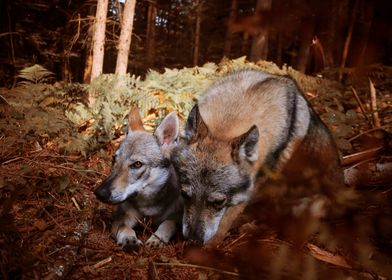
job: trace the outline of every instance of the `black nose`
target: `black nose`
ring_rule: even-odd
[[[109,186],[103,182],[95,191],[94,193],[99,200],[103,202],[109,202],[109,201],[111,194]]]
[[[200,244],[203,243],[203,235],[201,231],[197,229],[193,228],[194,229],[191,229],[187,237],[186,238],[191,240],[195,242],[196,243]]]

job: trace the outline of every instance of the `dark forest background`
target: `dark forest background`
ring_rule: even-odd
[[[209,1],[174,0],[138,0],[136,6],[128,71],[133,74],[143,75],[149,68],[160,70],[166,68],[201,65],[207,62],[219,62],[223,57],[234,58],[246,55],[251,60],[266,59],[274,62],[279,66],[286,64],[298,70],[310,74],[337,67],[357,67],[363,65],[379,63],[386,65],[392,65],[392,13],[392,2],[388,0],[335,0],[327,1],[307,0],[231,0]],[[25,0],[2,0],[0,8],[0,86],[11,86],[19,70],[34,64],[40,64],[57,75],[57,79],[70,82],[83,82],[91,51],[92,24],[95,16],[96,1],[68,0],[39,1]],[[114,72],[117,51],[116,46],[119,35],[123,4],[118,0],[110,0],[109,5],[106,34],[104,74]],[[195,55],[196,22],[200,18],[200,45]],[[256,41],[259,35],[267,36],[267,47],[261,50]],[[346,43],[347,55],[343,55]]]

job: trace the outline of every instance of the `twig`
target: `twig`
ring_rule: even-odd
[[[356,101],[359,106],[362,113],[370,125],[372,128],[373,126],[373,124],[369,119],[365,111],[361,101],[360,100],[358,95],[355,89],[351,85],[351,89]]]
[[[173,266],[184,267],[200,269],[208,270],[213,271],[224,274],[237,277],[240,277],[240,274],[234,272],[226,271],[210,267],[197,265],[192,264],[174,263],[158,263],[154,262],[155,265],[160,266]]]
[[[376,159],[375,157],[370,157],[372,158],[365,159],[356,163],[353,165],[345,169],[346,170],[354,169],[355,168],[361,165],[372,161]]]
[[[344,257],[338,255],[332,254],[332,253],[322,249],[310,243],[309,242],[306,246],[312,256],[317,259],[334,265],[350,269],[352,269],[352,267],[347,261]]]
[[[380,119],[378,113],[377,109],[377,105],[376,90],[373,83],[369,77],[369,83],[371,99],[371,104],[373,120],[374,127],[381,127]]]
[[[15,54],[14,45],[13,34],[12,30],[11,17],[10,13],[11,9],[9,8],[7,8],[7,20],[9,31],[9,37],[10,41],[9,41],[11,49],[11,58],[14,69],[17,69],[16,64]],[[11,87],[15,87],[16,83],[16,77],[18,76],[14,75],[14,79],[13,86]],[[15,74],[15,72],[13,73]]]
[[[338,255],[336,255],[328,251],[322,249],[313,244],[307,242],[306,247],[311,255],[318,260],[335,265],[341,267],[351,270],[359,272],[361,275],[369,279],[374,279],[387,280],[387,278],[376,274],[371,272],[364,271],[364,270],[353,267],[353,265],[349,264],[347,260],[342,256]]]
[[[4,36],[13,35],[11,34],[19,35],[19,33],[17,32],[3,32],[5,33],[0,33],[0,38]]]
[[[64,166],[60,165],[50,164],[52,163],[41,162],[37,162],[33,160],[27,159],[25,159],[31,162],[35,163],[38,165],[40,164],[49,166],[50,167],[61,169],[69,170],[79,172],[94,173],[100,175],[105,176],[108,175],[94,170],[86,169],[78,169]]]
[[[374,148],[373,148],[362,151],[352,154],[348,155],[343,157],[342,161],[342,165],[348,165],[356,162],[361,161],[365,159],[372,158],[380,152],[384,147],[382,146]]]
[[[111,256],[107,258],[100,261],[93,265],[93,268],[97,269],[111,262],[112,261],[112,257]]]
[[[0,99],[4,101],[7,105],[12,106],[10,104],[6,99],[6,98],[1,95],[0,94]]]
[[[237,238],[231,242],[227,245],[226,244],[225,249],[227,249],[234,245],[236,243],[245,236],[246,236],[247,233],[244,233],[242,234]]]
[[[64,233],[66,233],[65,229],[61,226],[51,214],[43,207],[42,209],[50,218],[63,232]]]
[[[64,207],[64,206],[63,202],[62,202],[50,192],[48,191],[47,193],[54,199],[63,207]]]
[[[386,125],[384,126],[378,127],[370,129],[358,134],[359,135],[356,135],[349,139],[347,140],[350,142],[356,139],[365,134],[378,130],[385,130],[385,128],[391,128],[392,126]]]
[[[148,279],[150,280],[159,279],[157,270],[154,262],[152,261],[149,262],[148,271]]]
[[[305,92],[305,95],[309,96],[311,98],[315,98],[319,95],[315,94],[314,94],[310,92]]]
[[[41,151],[31,151],[30,154],[23,157],[16,157],[8,160],[1,163],[1,165],[3,165],[11,163],[15,161],[22,160],[30,160],[30,158],[46,157],[55,158],[63,158],[68,160],[75,161],[79,159],[81,157],[77,156],[64,156],[58,155],[42,154],[36,154],[39,152],[43,152]]]
[[[0,164],[3,165],[8,164],[13,162],[16,161],[23,159],[26,159],[23,157],[17,157],[3,162]]]
[[[163,243],[164,243],[161,238],[157,235],[155,233],[151,228],[151,227],[144,222],[142,220],[137,217],[136,218],[137,222],[140,224],[148,231],[159,240]]]
[[[77,210],[81,211],[81,209],[78,203],[74,197],[72,197],[71,200],[77,209]]]

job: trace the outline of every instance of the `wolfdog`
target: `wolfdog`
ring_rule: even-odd
[[[168,114],[161,123],[153,134],[146,132],[143,127],[142,121],[137,108],[133,107],[129,115],[127,133],[115,154],[111,173],[94,192],[97,198],[103,202],[119,205],[115,214],[111,232],[118,245],[131,247],[143,244],[137,237],[133,228],[142,217],[151,217],[153,225],[159,225],[156,231],[146,242],[146,246],[159,246],[168,242],[175,232],[177,221],[181,219],[182,201],[178,188],[176,176],[167,154],[176,143],[179,131],[179,122],[175,112]]]
[[[316,159],[322,161],[325,168],[323,172],[341,182],[340,163],[337,148],[329,131],[311,107],[294,81],[286,76],[278,76],[255,70],[243,70],[229,74],[216,82],[206,91],[204,96],[193,108],[188,117],[180,144],[174,148],[171,159],[178,176],[182,195],[184,199],[183,230],[183,237],[207,242],[219,232],[227,230],[234,217],[245,207],[254,194],[255,186],[259,187],[267,178],[268,171],[278,172],[300,147],[309,157],[309,161]]]

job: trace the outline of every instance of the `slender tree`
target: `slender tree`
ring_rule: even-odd
[[[255,12],[256,16],[260,16],[263,24],[263,26],[260,26],[260,29],[257,35],[253,37],[252,43],[251,47],[250,60],[255,61],[262,59],[267,59],[268,53],[268,37],[269,31],[268,24],[268,20],[265,18],[271,10],[272,0],[257,0]]]
[[[362,8],[361,9],[362,14],[361,19],[362,17],[361,34],[357,44],[358,46],[358,51],[357,55],[358,57],[356,62],[355,65],[360,65],[364,63],[365,61],[365,56],[368,43],[369,42],[370,32],[373,20],[374,14],[374,3],[370,1],[368,2],[365,1]]]
[[[351,42],[353,31],[357,14],[357,9],[359,1],[357,0],[355,0],[354,4],[354,8],[352,10],[351,18],[350,20],[349,27],[345,41],[342,56],[339,73],[339,81],[341,81],[343,77],[343,69],[346,65],[346,62]]]
[[[127,71],[128,62],[128,58],[131,42],[132,33],[135,10],[136,0],[127,0],[125,3],[124,11],[121,26],[121,31],[118,46],[118,50],[115,73],[120,75],[124,75]]]
[[[194,47],[193,60],[193,64],[195,67],[198,63],[199,54],[200,44],[200,34],[201,16],[202,6],[202,2],[201,0],[197,0],[195,1],[196,9],[196,15],[195,30]]]
[[[298,71],[305,73],[307,65],[309,59],[310,49],[312,42],[313,37],[315,30],[315,17],[314,15],[310,15],[303,18],[301,24],[299,32],[299,39],[300,47],[299,45],[298,55],[296,60],[295,67]]]
[[[92,61],[91,80],[92,80],[96,77],[102,73],[104,57],[105,32],[106,28],[106,22],[108,6],[108,0],[98,0],[97,6],[96,17],[94,26],[93,43],[93,57]]]
[[[86,83],[90,83],[91,79],[92,63],[93,59],[92,46],[92,42],[91,38],[93,37],[94,23],[93,16],[94,10],[92,4],[89,8],[89,12],[88,13],[89,17],[88,24],[87,37],[85,51],[85,60],[83,76],[83,82]]]
[[[229,23],[227,27],[223,53],[224,56],[229,57],[230,55],[233,34],[231,30],[230,29],[230,23],[235,21],[236,20],[237,12],[238,0],[232,0],[231,5],[230,13],[229,18]]]
[[[156,0],[150,0],[148,3],[148,17],[147,22],[146,43],[146,50],[147,66],[151,68],[154,64],[155,52],[155,28],[156,24],[157,8],[156,4],[157,6]]]

